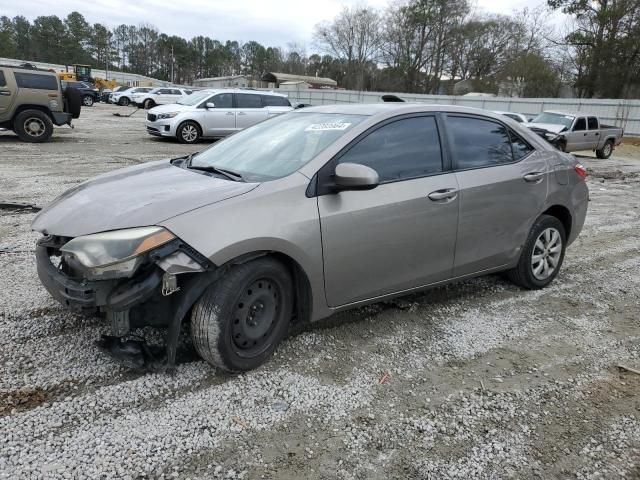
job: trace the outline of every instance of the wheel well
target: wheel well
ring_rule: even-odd
[[[293,324],[300,324],[308,322],[311,318],[312,292],[310,282],[305,272],[296,260],[284,253],[272,251],[260,251],[242,255],[224,264],[223,267],[227,267],[248,262],[262,256],[269,256],[276,259],[287,267],[291,274],[295,287],[294,310],[295,314],[293,320]]]
[[[544,214],[556,217],[562,223],[566,233],[566,237],[569,238],[571,231],[572,223],[572,219],[571,215],[569,211],[566,207],[559,205],[554,205],[546,210],[543,214]]]
[[[53,120],[50,110],[48,108],[38,105],[19,105],[21,106],[17,107],[14,113],[13,118],[14,120],[17,115],[23,111],[28,110],[38,110],[43,112]],[[12,122],[13,124],[13,119]]]

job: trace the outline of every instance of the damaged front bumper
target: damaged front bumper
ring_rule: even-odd
[[[52,297],[71,310],[91,314],[105,315],[114,337],[125,337],[132,329],[148,326],[168,328],[167,339],[167,363],[171,368],[175,361],[175,351],[180,324],[184,316],[204,290],[216,277],[216,268],[204,257],[178,239],[161,246],[148,254],[143,263],[131,278],[119,278],[104,280],[89,280],[72,269],[65,261],[59,249],[71,239],[49,235],[39,239],[36,248],[37,272],[43,285]]]

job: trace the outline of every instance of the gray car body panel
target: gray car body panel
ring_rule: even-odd
[[[575,157],[558,151],[540,137],[509,118],[481,110],[454,106],[381,104],[311,107],[289,113],[294,116],[314,112],[350,113],[369,116],[292,175],[259,184],[237,183],[186,171],[162,161],[113,172],[86,183],[59,197],[34,220],[33,229],[69,237],[113,229],[156,224],[167,228],[219,267],[249,254],[275,251],[295,261],[310,281],[312,299],[311,320],[321,319],[336,311],[436,285],[514,266],[534,219],[551,206],[563,206],[572,213],[571,243],[580,232],[586,213],[588,191],[585,183],[574,170]],[[421,112],[476,114],[506,124],[537,150],[513,164],[455,172],[385,184],[369,191],[347,191],[316,197],[305,194],[314,175],[347,145],[377,123],[396,116]],[[447,203],[430,202],[428,193],[444,188],[458,188],[458,195]],[[529,183],[522,178],[533,171],[542,174],[539,182]]]

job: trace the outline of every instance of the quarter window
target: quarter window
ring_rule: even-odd
[[[58,80],[56,76],[52,75],[45,75],[20,72],[15,72],[16,82],[19,88],[37,89],[46,90],[58,90]]]
[[[513,133],[511,130],[510,133],[512,140],[512,147],[514,160],[518,161],[519,160],[525,157],[534,150],[533,147]]]
[[[588,117],[588,129],[591,130],[597,130],[598,128],[598,122],[596,117]]]
[[[451,132],[452,146],[455,155],[456,169],[465,169],[487,167],[513,162],[511,140],[507,128],[500,124],[489,120],[467,117],[447,116],[447,128]]]
[[[215,106],[215,108],[232,108],[232,93],[225,93],[216,95],[210,100]]]
[[[236,98],[237,108],[262,108],[262,103],[260,95],[248,94],[236,94]]]
[[[355,163],[365,165],[377,171],[381,182],[387,182],[414,178],[442,172],[442,158],[437,125],[434,117],[427,116],[402,119],[385,125],[375,130],[360,141],[339,158],[339,163]]]
[[[6,81],[5,76],[3,71],[0,71],[0,87],[2,87],[6,86]]]

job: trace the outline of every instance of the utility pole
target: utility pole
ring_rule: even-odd
[[[172,44],[171,49],[171,82],[173,85],[174,81],[174,61],[175,63],[174,54],[174,48]]]

